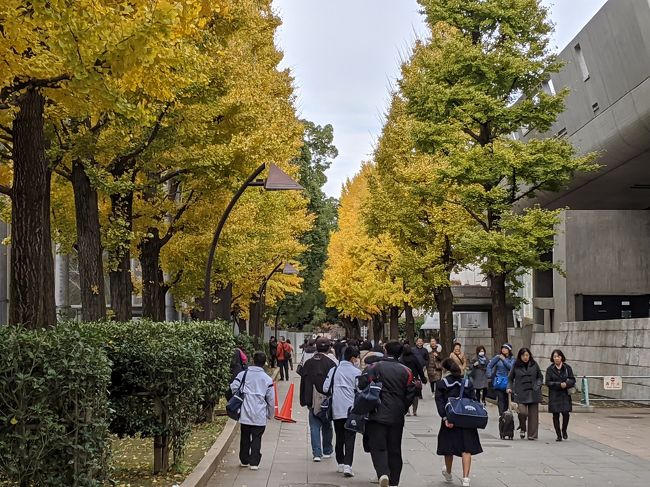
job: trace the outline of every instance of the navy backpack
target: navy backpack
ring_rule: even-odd
[[[456,427],[470,429],[482,429],[486,428],[488,421],[488,415],[487,411],[480,402],[463,396],[466,384],[469,385],[469,379],[462,379],[461,384],[460,393],[459,397],[450,397],[445,406],[447,421]]]

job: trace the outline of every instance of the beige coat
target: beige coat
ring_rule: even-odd
[[[468,361],[464,353],[462,352],[461,351],[460,355],[456,355],[456,353],[452,352],[449,357],[456,362],[459,366],[461,370],[461,373],[463,376],[468,369]]]

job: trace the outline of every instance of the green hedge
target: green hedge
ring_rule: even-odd
[[[62,327],[46,331],[28,331],[21,327],[0,327],[0,475],[13,485],[28,486],[93,486],[102,484],[108,473],[109,440],[108,425],[109,408],[107,391],[111,374],[110,363],[102,348],[75,329]]]
[[[71,486],[100,485],[108,475],[109,435],[155,437],[165,456],[158,465],[163,472],[167,469],[168,447],[172,446],[174,465],[182,461],[184,446],[192,424],[198,420],[206,409],[212,410],[228,386],[230,360],[235,342],[228,324],[223,322],[158,323],[139,321],[135,322],[66,323],[46,331],[31,331],[16,327],[0,327],[0,477],[18,485],[62,485]]]

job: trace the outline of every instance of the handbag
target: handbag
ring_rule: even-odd
[[[457,427],[469,429],[485,429],[488,423],[488,413],[481,403],[473,399],[469,398],[463,397],[466,384],[469,384],[469,380],[465,379],[461,382],[460,394],[459,397],[449,397],[445,407],[447,421]]]
[[[243,404],[244,398],[243,390],[248,370],[246,370],[243,376],[239,387],[237,391],[232,396],[229,400],[226,406],[226,413],[231,419],[238,420],[240,419],[241,408]]]
[[[321,404],[320,410],[317,416],[321,421],[326,422],[331,421],[333,416],[332,407],[333,389],[336,372],[338,367],[335,367],[333,372],[332,377],[329,388],[325,395],[326,396],[323,400]]]
[[[366,388],[356,394],[353,409],[352,407],[352,412],[359,415],[367,415],[376,410],[381,403],[381,398],[380,398],[383,387],[382,382],[377,381],[375,382],[370,382]]]
[[[495,376],[492,380],[492,386],[494,390],[503,391],[507,390],[508,382],[508,377],[504,376]]]

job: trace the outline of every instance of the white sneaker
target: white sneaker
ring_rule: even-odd
[[[254,471],[259,470],[259,466],[256,466],[252,465],[248,467],[250,468],[249,469]]]
[[[339,464],[337,468],[337,473],[343,473],[344,471],[344,466],[343,464]]]
[[[315,456],[313,458],[314,463],[315,462],[321,462],[321,457]]]
[[[343,472],[345,477],[354,477],[354,473],[352,470],[351,466],[346,465],[344,466],[344,470]]]
[[[470,478],[467,477],[462,479],[462,487],[470,487]]]
[[[432,394],[431,398],[432,396],[432,399],[435,399],[435,394]]]
[[[382,475],[379,479],[379,483],[380,487],[390,487],[389,484],[389,477],[386,475]]]
[[[240,467],[246,468],[244,467],[249,467],[249,464],[245,464],[240,462]]]
[[[370,478],[369,481],[372,484],[378,484],[379,482],[379,480],[376,475],[375,477]]]
[[[332,455],[330,454],[324,454],[322,458],[325,459],[330,459]]]
[[[453,475],[449,472],[447,472],[446,468],[443,468],[442,470],[442,474],[445,480],[445,482],[449,483],[453,482]]]

